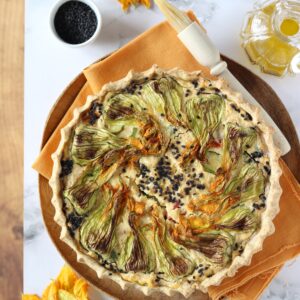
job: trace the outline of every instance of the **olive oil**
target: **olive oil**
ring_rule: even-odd
[[[268,1],[266,5],[257,5],[255,11],[249,13],[243,28],[241,36],[243,40],[242,45],[245,49],[248,56],[253,64],[258,64],[263,72],[279,76],[283,76],[288,70],[292,73],[296,73],[300,72],[300,29],[300,1]]]
[[[280,30],[282,33],[283,34],[288,36],[292,36],[298,33],[299,29],[299,25],[297,21],[296,20],[287,18],[283,20],[280,26]]]

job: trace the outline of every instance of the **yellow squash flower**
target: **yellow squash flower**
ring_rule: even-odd
[[[88,283],[84,279],[80,278],[75,274],[71,268],[66,265],[61,269],[60,273],[56,279],[52,281],[44,291],[41,298],[34,294],[22,294],[22,300],[89,300],[88,295]]]
[[[122,5],[122,9],[125,11],[127,11],[131,5],[132,5],[136,6],[141,4],[142,5],[147,6],[145,7],[150,8],[151,6],[151,0],[118,0],[121,4]]]

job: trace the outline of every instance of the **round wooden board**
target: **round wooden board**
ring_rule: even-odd
[[[89,281],[95,287],[118,299],[123,299],[166,300],[170,299],[174,300],[185,299],[179,293],[174,297],[169,297],[160,293],[155,293],[150,296],[145,296],[133,287],[125,291],[120,288],[120,286],[108,278],[103,279],[99,279],[94,271],[85,265],[77,262],[75,252],[59,239],[60,231],[60,227],[53,221],[54,213],[54,208],[51,203],[52,192],[48,184],[48,180],[39,174],[39,181],[40,203],[45,224],[49,234],[54,244],[67,263],[79,274]],[[223,58],[228,64],[230,70],[267,111],[278,125],[291,144],[291,151],[286,155],[283,158],[295,176],[300,182],[300,149],[299,142],[295,128],[287,111],[279,98],[270,86],[257,76],[239,64],[223,56]],[[56,102],[49,114],[44,130],[42,142],[42,148],[53,132],[83,86],[86,80],[82,73],[75,78],[65,90]],[[208,295],[197,291],[188,300],[200,300],[209,299]]]

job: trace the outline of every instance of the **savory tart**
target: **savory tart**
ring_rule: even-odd
[[[158,289],[168,295],[177,290],[187,297],[196,289],[206,290],[209,285],[218,285],[225,276],[233,276],[239,267],[249,264],[254,253],[262,249],[263,240],[274,231],[272,220],[279,210],[279,201],[281,190],[279,184],[280,169],[278,163],[279,153],[274,146],[271,131],[258,116],[257,109],[242,101],[239,94],[231,91],[222,79],[212,80],[202,77],[201,72],[188,73],[177,69],[166,71],[154,67],[142,73],[130,72],[124,79],[105,85],[98,95],[89,97],[85,105],[75,111],[73,120],[63,129],[60,145],[53,156],[54,164],[53,174],[50,182],[53,192],[52,202],[56,210],[55,220],[62,228],[61,239],[77,252],[77,259],[95,270],[99,277],[109,276],[123,287],[133,284],[147,294]]]

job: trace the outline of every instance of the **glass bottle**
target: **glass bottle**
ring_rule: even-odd
[[[267,1],[260,1],[256,2],[254,11],[248,13],[241,33],[242,41],[242,45],[250,59],[254,64],[258,64],[263,72],[279,76],[283,76],[288,72],[294,74],[300,73],[300,0],[295,0],[291,1],[287,0]]]

